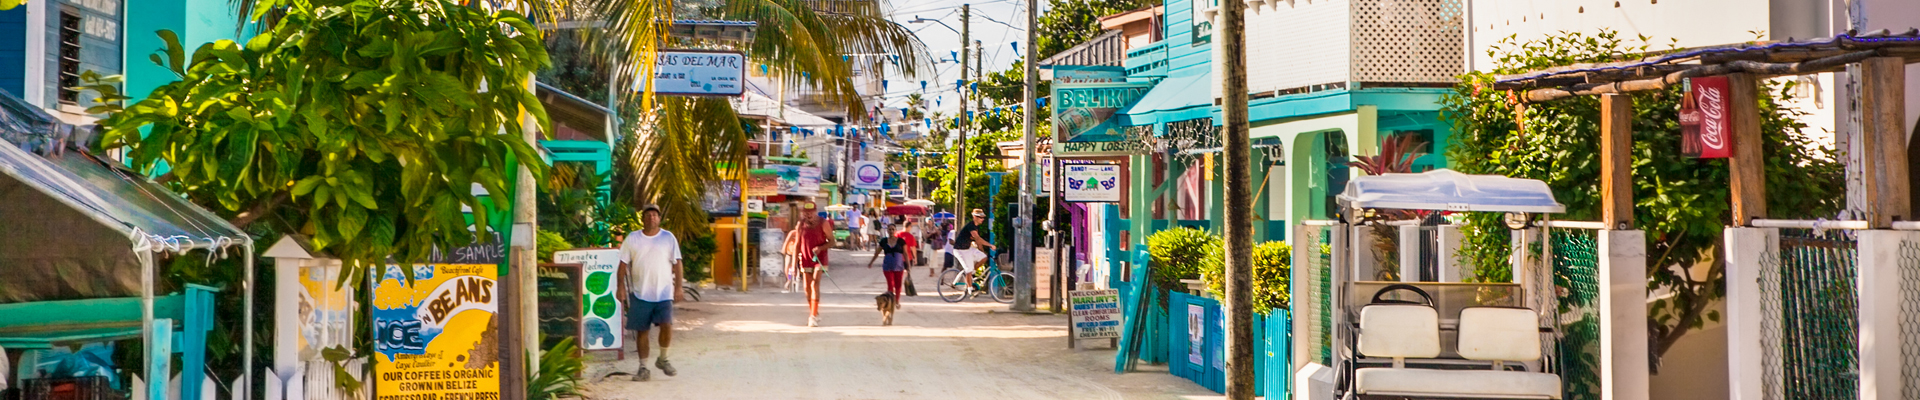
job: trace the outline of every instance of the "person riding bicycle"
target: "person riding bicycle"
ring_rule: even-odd
[[[981,209],[973,209],[971,213],[971,221],[962,226],[956,233],[953,241],[954,255],[959,259],[962,270],[962,282],[971,281],[973,271],[983,266],[989,255],[976,246],[982,246],[988,250],[993,250],[995,246],[983,238],[979,231],[980,225],[986,223],[986,213]]]

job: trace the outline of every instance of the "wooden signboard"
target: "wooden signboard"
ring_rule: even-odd
[[[541,345],[542,350],[551,348],[564,338],[573,337],[577,346],[583,340],[582,333],[583,297],[580,291],[583,276],[580,264],[541,264],[538,270],[537,281],[538,325],[542,336]]]

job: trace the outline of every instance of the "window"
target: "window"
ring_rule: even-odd
[[[78,104],[79,92],[73,88],[80,85],[80,41],[82,20],[73,10],[62,10],[60,17],[58,75],[58,101],[63,104]]]

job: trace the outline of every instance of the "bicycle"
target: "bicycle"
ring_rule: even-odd
[[[970,282],[963,282],[961,278],[963,266],[945,269],[935,283],[936,289],[944,301],[951,303],[955,303],[967,300],[983,292],[988,293],[992,299],[1000,303],[1012,303],[1014,296],[1014,290],[1012,286],[1013,274],[999,270],[996,258],[990,253],[984,266],[976,267]]]

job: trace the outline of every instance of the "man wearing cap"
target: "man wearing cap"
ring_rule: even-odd
[[[952,245],[955,250],[955,254],[963,266],[962,277],[962,282],[971,282],[973,269],[979,268],[988,257],[986,253],[976,246],[984,246],[985,249],[991,250],[995,247],[979,234],[980,224],[985,223],[986,213],[981,209],[976,208],[971,211],[971,220],[962,226],[955,234]]]
[[[676,236],[660,227],[661,211],[655,204],[643,206],[642,215],[643,230],[628,233],[619,250],[621,279],[620,283],[628,294],[625,328],[633,332],[639,366],[632,379],[636,381],[650,381],[650,371],[645,367],[650,348],[647,338],[648,331],[659,326],[658,340],[659,354],[654,365],[668,376],[675,376],[677,371],[669,362],[667,356],[672,334],[672,304],[680,295],[683,277],[680,248]]]

